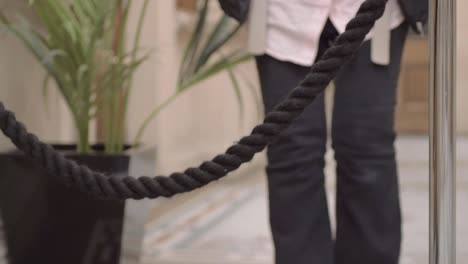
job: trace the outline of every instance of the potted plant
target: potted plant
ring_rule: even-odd
[[[133,74],[149,55],[140,53],[139,41],[149,0],[144,0],[135,36],[128,36],[127,20],[133,1],[117,0],[73,0],[69,1],[37,0],[30,2],[31,7],[41,22],[41,29],[36,29],[24,20],[12,22],[6,14],[0,13],[0,26],[14,34],[35,57],[47,72],[43,89],[47,93],[49,80],[54,81],[70,110],[79,139],[75,145],[54,145],[68,157],[95,170],[105,172],[111,177],[153,173],[152,164],[154,156],[138,149],[141,136],[149,124],[159,112],[194,85],[220,72],[228,71],[240,103],[242,98],[237,79],[232,68],[251,58],[240,51],[223,55],[219,51],[238,31],[239,25],[223,15],[211,32],[207,32],[206,18],[209,11],[208,0],[203,0],[195,29],[186,48],[174,94],[147,116],[133,144],[128,144],[125,133],[128,99],[132,89]],[[124,215],[130,204],[120,201],[101,200],[85,195],[79,191],[66,188],[17,151],[0,154],[0,166],[2,170],[0,181],[0,208],[6,233],[9,256],[12,263],[120,263],[122,256],[122,231],[124,227]],[[101,121],[102,143],[93,145],[90,141],[90,125],[97,120]],[[125,41],[133,39],[132,47],[128,48]],[[141,241],[136,241],[138,248]]]

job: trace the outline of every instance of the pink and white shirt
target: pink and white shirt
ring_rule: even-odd
[[[292,62],[299,65],[308,66],[312,65],[316,58],[321,33],[326,23],[329,18],[339,33],[344,31],[347,23],[354,17],[364,0],[253,0],[251,14],[252,21],[251,26],[254,30],[250,33],[251,38],[258,38],[260,34],[265,39],[263,43],[251,43],[253,48],[249,49],[255,54],[267,54],[279,60]],[[398,5],[397,0],[389,0],[386,13],[382,19],[387,19],[388,23],[388,31],[397,27],[405,20],[401,10]],[[262,19],[254,16],[262,17],[262,11],[264,16],[263,21],[266,25],[264,29],[261,28]],[[367,39],[372,38],[373,31],[367,37]]]

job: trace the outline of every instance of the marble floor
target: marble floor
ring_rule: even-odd
[[[265,177],[260,166],[237,176],[221,181],[195,193],[180,196],[175,199],[164,201],[153,213],[152,218],[147,227],[148,232],[145,241],[144,264],[273,264],[273,251],[268,223],[268,218]],[[401,137],[397,142],[404,226],[404,236],[402,250],[401,264],[415,264],[428,263],[428,143],[425,137]],[[460,139],[458,143],[457,221],[458,259],[468,258],[468,227],[465,223],[468,218],[468,210],[464,209],[468,201],[468,139]],[[334,179],[334,165],[332,153],[328,153],[327,188],[330,197],[329,201],[333,209]]]

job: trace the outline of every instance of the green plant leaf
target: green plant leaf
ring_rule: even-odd
[[[100,96],[105,97],[93,88],[102,80],[109,80],[109,86],[116,85],[120,86],[101,91],[107,93],[114,93],[113,98],[119,99],[115,94],[120,92],[124,82],[146,58],[136,58],[133,63],[118,54],[114,57],[97,57],[101,54],[113,49],[111,43],[107,41],[109,36],[114,37],[119,40],[119,50],[123,51],[124,32],[126,31],[127,21],[126,17],[132,1],[126,1],[124,18],[121,23],[122,29],[117,33],[113,29],[116,6],[123,0],[72,0],[68,1],[46,0],[30,1],[31,8],[39,18],[45,32],[36,32],[25,19],[20,19],[18,23],[12,24],[2,12],[0,16],[0,25],[15,35],[43,66],[47,72],[42,85],[43,93],[47,95],[50,78],[54,80],[72,112],[76,127],[80,135],[80,150],[86,152],[89,147],[89,134],[90,110],[93,106],[91,102]]]
[[[227,42],[236,34],[240,27],[240,25],[232,19],[225,15],[220,18],[220,19],[215,28],[207,40],[196,63],[195,70],[193,71],[197,72],[200,68],[204,66],[212,55],[216,52]]]
[[[46,74],[43,80],[42,85],[42,93],[44,98],[48,98],[49,92],[49,87],[50,75],[48,74]]]
[[[7,18],[5,14],[1,11],[0,12],[0,23],[5,25],[9,25],[10,23],[10,22]]]
[[[49,106],[48,102],[49,96],[49,87],[50,75],[48,74],[46,74],[43,80],[42,85],[42,91],[43,99],[45,103],[47,115],[49,112]]]
[[[207,16],[209,8],[208,0],[204,0],[203,5],[200,12],[198,17],[196,26],[194,30],[191,35],[191,39],[185,49],[184,55],[181,63],[178,77],[179,79],[178,83],[180,84],[184,82],[185,78],[191,75],[191,72],[194,67],[193,62],[196,56],[197,51],[200,44],[203,33],[205,29]],[[177,86],[180,87],[180,85]]]
[[[238,81],[234,71],[233,69],[229,67],[227,70],[229,76],[232,83],[232,86],[234,90],[239,106],[239,118],[240,124],[242,124],[244,119],[244,102],[241,89]]]
[[[262,118],[263,112],[263,106],[261,97],[258,93],[258,86],[255,85],[247,76],[243,75],[243,79],[248,89],[251,94],[256,107],[257,115],[257,116],[259,120]]]
[[[183,84],[179,90],[184,90],[215,75],[229,68],[235,67],[237,65],[245,62],[251,59],[252,57],[251,55],[240,53],[236,51],[225,57],[220,59],[216,62],[210,65],[206,65],[205,67],[201,69]]]

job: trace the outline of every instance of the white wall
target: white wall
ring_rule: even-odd
[[[145,135],[145,142],[156,144],[159,151],[158,168],[159,173],[165,173],[191,166],[197,165],[205,159],[211,158],[220,152],[252,128],[258,120],[256,107],[246,89],[245,108],[245,120],[240,124],[236,100],[227,75],[222,74],[201,84],[179,97],[177,101],[164,110],[153,122],[151,127]],[[175,1],[153,1],[146,23],[145,44],[154,50],[151,61],[143,66],[136,79],[135,88],[131,104],[129,137],[133,138],[142,119],[155,105],[159,104],[167,98],[174,92],[179,62],[188,36],[187,32],[192,29],[195,17],[186,17],[176,24],[178,15],[175,9]],[[256,84],[256,76],[253,63],[248,63],[240,69],[252,80]],[[233,45],[243,45],[240,41]],[[217,9],[217,4],[212,7]]]
[[[158,117],[145,135],[145,142],[158,146],[160,159],[158,165],[160,172],[168,172],[189,165],[196,165],[205,158],[210,158],[238,139],[240,135],[246,134],[258,120],[255,108],[250,97],[246,99],[246,116],[242,129],[239,123],[237,104],[227,76],[223,74],[198,86],[181,97]],[[182,40],[187,37],[187,27],[182,25],[178,27],[174,0],[162,1],[152,0],[147,16],[142,45],[153,50],[152,58],[138,71],[133,89],[129,115],[129,140],[133,138],[145,115],[174,91],[178,64],[182,50]],[[66,116],[55,112],[63,110],[56,93],[49,98],[49,115],[46,111],[41,93],[42,69],[18,42],[4,33],[0,33],[0,99],[6,102],[31,129],[48,141],[69,140],[73,137],[70,121]],[[468,2],[460,0],[458,8],[459,12],[458,49],[459,62],[458,75],[458,125],[460,133],[468,133],[468,119],[463,115],[468,109],[466,102],[468,98],[468,74],[463,73],[468,67],[467,31],[462,29],[468,28],[468,18],[461,13],[468,9]],[[251,80],[256,81],[256,71],[252,61],[241,68]],[[11,0],[0,0],[0,8],[8,4],[18,5],[23,1]],[[0,136],[0,147],[5,145],[5,139]],[[134,12],[131,23],[135,24],[137,18]],[[135,3],[141,4],[142,0]],[[238,42],[234,45],[242,45]]]
[[[23,121],[31,131],[37,133],[40,137],[49,142],[68,141],[73,137],[73,133],[68,124],[71,121],[67,117],[66,109],[60,102],[58,93],[52,88],[48,98],[44,98],[42,90],[42,81],[44,77],[44,72],[41,67],[20,42],[4,31],[0,30],[0,99],[5,105],[16,113],[19,119]],[[27,12],[26,1],[6,0],[0,0],[0,8],[9,12],[17,12],[26,17],[31,17],[31,13]],[[0,148],[9,148],[10,146],[2,135],[0,138]]]

